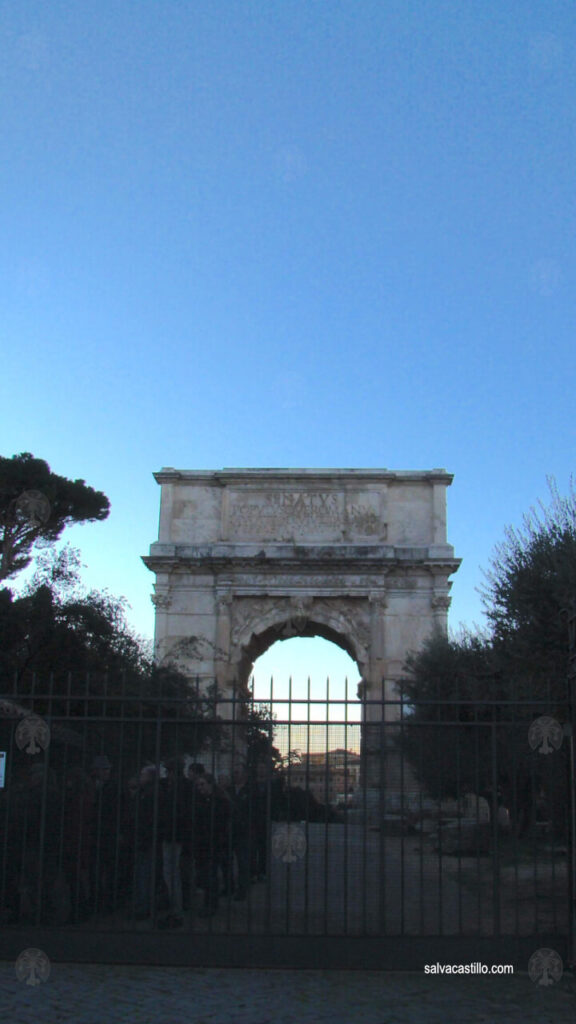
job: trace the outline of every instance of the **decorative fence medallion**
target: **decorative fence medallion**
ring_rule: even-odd
[[[304,855],[306,851],[307,845],[305,830],[301,825],[295,823],[279,824],[274,830],[272,838],[272,849],[274,857],[286,863],[293,863],[301,859]]]
[[[561,957],[556,951],[548,948],[541,948],[534,953],[531,957],[528,964],[528,973],[532,981],[543,986],[549,986],[559,981],[563,973],[563,966]]]
[[[558,750],[562,744],[563,738],[563,729],[559,722],[555,719],[549,716],[541,716],[533,721],[530,726],[528,733],[528,739],[532,751],[537,749],[540,754],[550,754],[554,750]]]
[[[21,750],[25,749],[26,753],[33,755],[39,752],[41,749],[46,750],[50,742],[50,729],[46,722],[40,717],[31,713],[20,721],[15,731],[15,740],[18,747]]]
[[[21,953],[15,963],[15,972],[18,980],[32,986],[36,986],[43,982],[47,981],[50,975],[51,969],[50,961],[48,957],[42,950],[35,948],[28,948]]]

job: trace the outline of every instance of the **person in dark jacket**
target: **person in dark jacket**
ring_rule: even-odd
[[[96,755],[92,762],[86,793],[88,817],[88,831],[90,886],[90,903],[94,911],[112,911],[116,902],[116,892],[115,877],[118,872],[120,813],[119,794],[117,782],[112,777],[112,765],[107,755]]]
[[[218,868],[227,846],[230,809],[227,795],[216,785],[212,775],[205,773],[196,777],[196,800],[194,822],[194,850],[196,866],[196,878],[198,886],[204,891],[204,906],[199,912],[199,916],[210,916],[215,913],[218,907]]]
[[[181,865],[182,845],[191,838],[191,809],[188,794],[190,784],[179,771],[179,760],[175,758],[166,763],[166,777],[162,780],[159,792],[159,825],[162,848],[162,874],[168,901],[167,914],[157,922],[160,927],[180,927],[183,923],[183,895]]]
[[[247,898],[250,886],[250,871],[252,828],[252,793],[244,765],[236,765],[233,770],[233,779],[230,792],[231,836],[232,851],[236,862],[236,887],[233,899],[242,901]]]
[[[187,911],[193,908],[195,888],[194,844],[193,839],[197,792],[195,783],[198,776],[204,774],[204,766],[196,761],[191,763],[184,759],[182,786],[183,787],[184,823],[182,838],[182,849],[180,859],[180,864],[182,884],[182,895],[183,909]]]
[[[11,907],[15,915],[28,924],[40,919],[41,923],[58,923],[59,906],[55,886],[59,872],[61,817],[61,795],[57,775],[43,763],[29,765],[27,776],[16,792],[6,838],[10,865],[10,883],[15,889],[12,894]]]
[[[133,823],[135,848],[134,879],[134,887],[135,915],[137,919],[146,919],[154,912],[158,878],[158,806],[159,802],[157,770],[155,765],[146,765],[140,771],[138,792],[135,798],[133,808],[134,819]]]
[[[92,824],[94,809],[93,791],[88,779],[82,767],[77,765],[65,777],[64,795],[63,868],[70,886],[71,900],[71,919],[75,922],[81,921],[90,916],[93,904],[91,898],[90,871],[92,848]]]
[[[271,799],[271,782],[266,762],[259,762],[256,767],[256,775],[251,789],[252,805],[251,838],[251,873],[253,881],[265,881],[267,876],[270,815]]]

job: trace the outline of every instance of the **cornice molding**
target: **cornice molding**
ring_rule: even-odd
[[[190,572],[208,568],[212,571],[237,571],[243,569],[254,571],[293,571],[298,574],[311,569],[328,573],[332,570],[338,568],[358,573],[380,571],[387,574],[397,567],[407,568],[411,566],[433,571],[439,574],[450,574],[458,570],[461,560],[450,556],[438,557],[438,549],[425,547],[395,547],[380,545],[304,545],[268,544],[264,545],[232,544],[219,542],[212,545],[152,545],[150,554],[141,559],[152,572],[163,572],[186,568]]]
[[[164,467],[153,474],[157,483],[193,483],[214,486],[262,484],[264,482],[277,482],[286,484],[311,483],[316,480],[325,484],[328,479],[338,483],[356,485],[358,481],[373,482],[437,482],[449,486],[454,477],[444,469],[395,471],[382,468],[349,469],[311,468],[290,469],[286,468],[265,469],[253,468],[225,468],[221,470],[181,470],[171,467]]]

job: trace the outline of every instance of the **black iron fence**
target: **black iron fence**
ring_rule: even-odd
[[[34,682],[26,692],[6,693],[0,702],[0,956],[15,956],[26,946],[41,947],[51,958],[156,962],[416,967],[440,952],[524,963],[534,949],[553,947],[567,960],[573,955],[572,742],[568,702],[543,700],[407,701],[371,694],[361,702],[345,690],[337,697],[288,690],[257,701],[245,693],[200,692],[194,685],[185,695],[129,696],[109,681],[68,680],[66,688]]]

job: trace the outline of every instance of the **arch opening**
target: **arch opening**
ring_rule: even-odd
[[[250,677],[250,691],[255,701],[289,702],[292,718],[319,718],[314,712],[315,708],[322,709],[324,717],[333,718],[333,709],[338,711],[343,720],[357,720],[359,715],[350,713],[361,706],[358,700],[358,687],[361,681],[358,665],[342,645],[319,635],[300,636],[274,641],[255,660]],[[326,704],[330,704],[330,714],[325,716]]]
[[[341,645],[317,635],[274,640],[255,662],[249,688],[256,706],[270,712],[273,722],[273,743],[288,773],[287,778],[289,785],[312,793],[320,803],[345,804],[359,787],[362,737],[362,704],[358,697],[358,688],[361,678],[357,664]]]
[[[252,635],[249,642],[244,648],[238,664],[240,685],[248,685],[253,678],[260,678],[268,672],[268,680],[275,677],[279,684],[284,678],[287,684],[291,674],[294,682],[297,673],[299,679],[304,675],[316,680],[323,676],[324,695],[326,691],[326,681],[332,671],[333,681],[348,678],[350,685],[354,680],[354,687],[347,696],[356,695],[356,687],[361,679],[357,656],[352,639],[325,623],[308,620],[304,622],[291,621],[277,622]],[[305,657],[309,658],[312,671],[304,669]],[[321,666],[323,657],[328,670],[323,672]],[[261,699],[266,699],[263,693]]]

